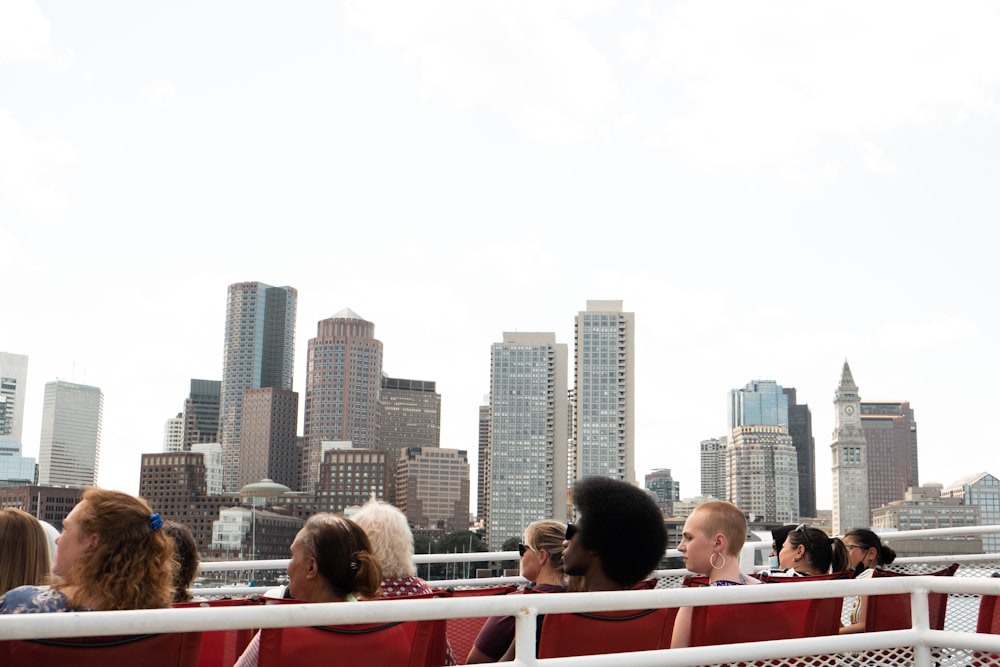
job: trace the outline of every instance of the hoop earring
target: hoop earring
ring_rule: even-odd
[[[725,555],[719,552],[713,552],[709,559],[711,567],[715,569],[723,569],[726,565],[726,560]],[[716,556],[721,557],[722,561],[722,565],[716,565],[715,560]]]

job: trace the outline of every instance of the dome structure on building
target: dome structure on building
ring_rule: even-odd
[[[275,482],[271,479],[265,478],[258,482],[248,484],[241,488],[239,493],[241,504],[248,504],[258,507],[266,506],[272,504],[272,499],[291,492],[290,487]]]

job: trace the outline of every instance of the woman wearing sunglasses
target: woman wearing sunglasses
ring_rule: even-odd
[[[567,583],[562,558],[564,540],[566,536],[566,523],[552,520],[541,520],[530,524],[524,532],[524,543],[519,544],[521,575],[533,584],[531,592],[540,593],[565,592]],[[507,659],[506,654],[514,639],[514,618],[510,616],[495,616],[487,620],[475,641],[467,660],[467,664],[501,661]]]
[[[778,554],[779,562],[782,571],[772,572],[770,576],[802,576],[823,574],[842,571],[848,569],[848,553],[843,541],[838,538],[831,538],[821,529],[801,524],[788,532]]]
[[[871,530],[858,528],[847,532],[843,539],[844,546],[848,550],[849,566],[853,568],[857,579],[871,578],[875,569],[890,564],[895,560],[896,554],[894,550],[883,543],[878,535]],[[840,634],[865,632],[865,617],[867,609],[867,596],[857,596],[853,599],[849,624],[840,628]]]

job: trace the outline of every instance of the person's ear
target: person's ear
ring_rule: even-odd
[[[308,566],[306,574],[306,578],[315,578],[318,574],[318,565],[316,560],[314,557],[310,557],[308,561]]]

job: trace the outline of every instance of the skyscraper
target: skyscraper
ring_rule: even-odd
[[[788,400],[788,431],[795,449],[797,458],[799,497],[799,507],[798,514],[800,518],[817,517],[816,493],[815,440],[812,433],[811,412],[807,404],[796,404],[796,388],[786,388],[782,389]]]
[[[680,482],[673,480],[670,469],[660,468],[653,471],[645,476],[645,488],[653,492],[656,496],[658,504],[665,517],[673,516],[673,504],[680,499]]]
[[[788,523],[797,520],[799,515],[799,491],[797,453],[788,428],[789,421],[788,396],[782,386],[771,380],[759,380],[748,383],[744,388],[731,390],[729,416],[731,438],[726,450],[726,497],[758,521]]]
[[[243,403],[243,425],[241,437],[238,488],[267,479],[290,488],[298,488],[300,480],[300,462],[297,447],[298,394],[293,391],[279,389],[272,387],[245,389]]]
[[[568,353],[566,345],[556,343],[554,333],[504,333],[502,342],[492,344],[491,355],[489,497],[486,519],[487,540],[491,549],[499,549],[505,540],[522,535],[525,527],[533,521],[546,518],[565,519],[567,488],[567,375]]]
[[[189,395],[185,400],[184,409],[183,449],[187,451],[191,450],[192,445],[200,443],[219,443],[219,429],[221,382],[216,380],[196,379],[191,379]]]
[[[575,445],[575,479],[597,475],[635,482],[634,441],[635,400],[634,395],[634,327],[634,313],[622,311],[622,301],[587,301],[586,310],[579,313],[575,321],[575,396],[576,400],[575,431],[572,435]]]
[[[184,451],[183,441],[184,421],[183,414],[179,413],[174,417],[167,419],[164,425],[162,452],[175,452]]]
[[[785,426],[779,425],[747,425],[735,427],[732,432],[732,438],[726,452],[727,499],[744,511],[752,521],[780,523],[792,523],[798,519],[798,474],[794,446]]]
[[[722,500],[726,500],[726,475],[725,471],[726,449],[728,445],[728,437],[724,436],[720,438],[712,438],[701,441],[700,446],[700,492],[702,496],[709,496]]]
[[[868,528],[872,525],[869,499],[867,446],[860,416],[860,397],[849,366],[845,359],[839,386],[834,399],[835,413],[835,424],[831,446],[833,499],[832,528],[834,534],[842,534],[853,528]]]
[[[441,396],[436,391],[436,382],[382,377],[379,401],[379,439],[376,447],[390,451],[400,452],[408,447],[440,447],[440,439]]]
[[[861,423],[867,446],[869,500],[870,510],[888,505],[892,501],[903,500],[908,489],[918,487],[917,430],[914,414],[909,403],[904,401],[870,402],[862,401],[860,405]]]
[[[469,511],[470,473],[466,450],[433,447],[429,448],[414,447],[405,449],[398,463],[398,469],[395,476],[397,487],[395,494],[397,506],[406,516],[411,526],[418,529],[442,530],[449,532],[469,529]]]
[[[43,407],[39,462],[39,485],[88,486],[97,485],[103,409],[103,393],[96,387],[62,381],[54,381],[46,384]]]
[[[19,451],[22,443],[23,416],[28,364],[28,356],[4,352],[0,352],[0,442],[17,443]]]
[[[4,352],[0,352],[0,486],[9,485],[30,485],[36,481],[35,458],[21,456],[24,401],[26,388],[28,356]]]
[[[228,290],[223,372],[220,402],[220,438],[223,452],[224,484],[226,490],[237,490],[238,484],[243,395],[246,389],[269,387],[286,390],[292,390],[297,291],[290,287],[275,287],[257,282],[244,282],[230,285]]]
[[[376,448],[379,442],[379,395],[381,382],[383,352],[382,343],[374,338],[374,324],[365,320],[350,309],[344,309],[332,317],[318,322],[316,338],[309,339],[303,431],[305,445],[303,475],[303,490],[312,491],[318,481],[323,441],[350,441],[355,448]]]
[[[476,512],[477,518],[481,523],[485,518],[489,502],[489,478],[490,463],[489,456],[491,415],[490,414],[490,405],[479,405],[478,434],[478,459],[477,482],[477,505]]]

